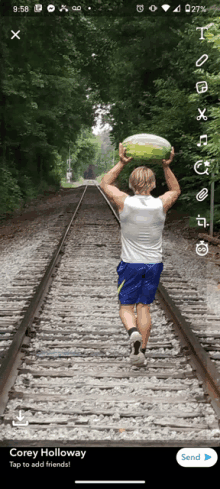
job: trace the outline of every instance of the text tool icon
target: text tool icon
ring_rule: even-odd
[[[196,27],[196,31],[197,30],[201,29],[201,37],[198,39],[203,40],[205,39],[203,35],[204,30],[206,30],[210,27],[207,26],[205,27]]]

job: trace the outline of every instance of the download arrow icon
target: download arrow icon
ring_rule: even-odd
[[[23,417],[20,410],[19,412],[19,416],[15,417],[20,421],[22,421],[24,419],[24,415]]]
[[[20,410],[19,412],[19,416],[16,416],[16,418],[17,418],[19,422],[12,421],[12,426],[28,426],[28,421],[22,423],[20,422],[24,419],[24,415],[23,417]]]

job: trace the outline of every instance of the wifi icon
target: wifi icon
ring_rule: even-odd
[[[162,5],[163,10],[166,12],[170,7],[171,6],[167,4],[163,4],[165,5]]]

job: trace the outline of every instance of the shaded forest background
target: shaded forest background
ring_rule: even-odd
[[[210,189],[213,172],[215,183],[215,228],[220,226],[220,52],[220,16],[213,12],[194,16],[173,16],[171,21],[165,16],[134,16],[124,17],[78,15],[77,22],[72,14],[49,17],[30,15],[1,17],[0,22],[1,35],[0,50],[2,61],[0,69],[1,82],[0,91],[0,215],[10,213],[19,206],[50,188],[59,188],[67,170],[67,160],[70,156],[74,180],[80,179],[90,164],[94,165],[96,176],[101,175],[110,169],[118,160],[118,144],[132,134],[149,133],[164,137],[174,146],[176,155],[172,167],[181,187],[182,192],[176,206],[194,216],[199,212],[204,217],[209,217],[209,201],[197,202],[196,195],[204,186]],[[96,136],[92,129],[97,117],[97,109],[103,109],[102,123],[109,123],[112,129]],[[158,165],[152,169],[156,172],[157,186],[153,194],[157,196],[167,190],[162,168]],[[137,163],[133,160],[120,174],[117,185],[128,192],[128,176]],[[199,160],[210,161],[209,175],[196,175],[193,165]],[[199,95],[195,88],[197,81],[207,80],[209,90]],[[208,144],[200,149],[197,145],[202,134],[208,134]],[[202,67],[196,69],[196,62],[205,52],[209,57]],[[206,111],[207,121],[197,120],[198,108]],[[210,26],[204,33],[204,40],[200,40],[201,32],[196,26]],[[20,32],[20,40],[11,39],[11,30]],[[121,1],[109,3],[120,5]],[[30,7],[36,2],[29,1]]]

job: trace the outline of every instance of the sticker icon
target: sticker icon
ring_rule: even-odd
[[[206,81],[199,81],[201,82],[197,82],[196,85],[196,89],[198,94],[204,93],[207,92],[208,88],[208,85]]]
[[[202,202],[206,198],[208,194],[208,190],[207,188],[203,188],[196,196],[197,201]]]
[[[204,241],[202,240],[197,244],[196,245],[196,253],[200,256],[205,256],[208,252],[209,251],[208,244],[204,243]]]

